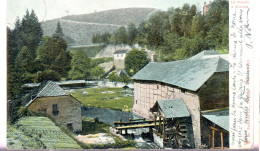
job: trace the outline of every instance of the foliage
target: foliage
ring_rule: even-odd
[[[115,73],[117,72],[111,72],[113,73],[109,74],[108,78],[110,82],[118,82],[120,80],[117,74]]]
[[[105,48],[106,45],[105,45],[99,44],[101,45],[93,46],[84,46],[78,47],[74,48],[76,47],[70,47],[70,46],[66,49],[69,51],[73,54],[77,52],[77,51],[81,51],[82,50],[86,53],[88,57],[94,57],[104,48]]]
[[[127,84],[133,82],[131,78],[129,76],[125,75],[121,76],[121,78],[119,80],[119,81]]]
[[[110,43],[122,44],[126,43],[125,39],[128,39],[128,44],[138,43],[143,46],[146,46],[156,52],[160,51],[160,61],[170,61],[184,59],[192,56],[203,50],[208,49],[229,49],[229,40],[228,36],[229,30],[228,22],[229,15],[228,11],[229,5],[227,1],[223,0],[216,0],[212,2],[209,10],[207,14],[200,14],[202,13],[196,9],[198,8],[194,5],[185,4],[181,7],[175,8],[171,7],[166,11],[159,11],[152,13],[146,21],[140,23],[136,29],[133,24],[129,24],[125,30],[124,29],[122,28],[111,35]],[[125,31],[128,33],[125,35]]]
[[[109,128],[111,126],[102,122],[95,122],[95,118],[93,122],[93,120],[88,120],[84,118],[83,117],[82,124],[82,130],[81,135],[95,134],[100,133],[109,133]]]
[[[126,55],[125,62],[125,69],[127,73],[131,76],[132,76],[145,66],[147,63],[148,65],[149,60],[147,59],[147,55],[145,51],[141,51],[137,49],[133,49]]]
[[[83,50],[75,52],[72,58],[70,66],[71,66],[71,70],[69,71],[68,78],[71,79],[75,80],[76,79],[85,79],[90,76],[90,60],[86,54],[85,54]]]
[[[98,66],[95,67],[90,70],[92,71],[90,71],[92,76],[98,79],[103,75],[105,74],[104,69],[102,67]]]
[[[60,22],[58,22],[56,28],[55,33],[54,31],[53,37],[57,37],[64,38],[64,35],[63,30],[60,24]]]
[[[22,78],[22,75],[25,71],[25,75],[31,75],[35,71],[35,67],[34,60],[36,56],[36,51],[37,47],[41,44],[43,32],[39,21],[33,10],[29,13],[28,9],[25,15],[21,21],[18,17],[15,23],[15,28],[12,30],[7,27],[7,46],[8,56],[7,54],[8,62],[8,80],[7,78],[8,86],[8,99],[15,99],[21,93],[21,89],[19,87],[30,78],[27,77]],[[24,79],[28,79],[25,82]],[[32,79],[28,81],[33,81]]]
[[[57,77],[55,78],[59,79],[62,77],[66,77],[67,73],[67,72],[70,68],[70,62],[71,58],[70,53],[66,51],[67,45],[66,43],[62,38],[58,37],[46,37],[48,36],[44,37],[44,41],[42,45],[38,47],[37,52],[37,59],[42,65],[43,63],[44,68],[43,70],[49,69],[54,71],[57,73]]]
[[[133,105],[133,97],[129,96],[124,96],[125,92],[124,93],[124,89],[120,88],[86,88],[81,90],[75,89],[75,93],[72,93],[70,94],[81,102],[83,106],[88,106],[101,108],[105,108],[117,110],[121,110],[121,112],[124,108],[124,105],[128,106],[128,107],[131,112]],[[107,92],[105,91],[111,91],[116,93],[100,93],[103,92]],[[86,91],[89,93],[85,94],[81,93],[84,91]]]

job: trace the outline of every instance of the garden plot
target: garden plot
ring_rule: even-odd
[[[37,140],[29,135],[29,136],[24,134],[23,132],[15,127],[8,124],[7,129],[7,145],[8,149],[44,149],[44,145],[38,140]]]
[[[70,137],[65,133],[49,119],[45,117],[22,117],[15,125],[20,129],[26,134],[30,134],[34,137],[38,138],[44,145],[47,149],[80,149],[80,146]]]

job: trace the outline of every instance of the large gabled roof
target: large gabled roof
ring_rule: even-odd
[[[161,109],[166,119],[167,118],[172,118],[189,117],[190,115],[190,114],[188,110],[182,100],[183,99],[173,99],[169,100],[158,100],[155,104],[151,110],[153,112],[157,110],[158,110],[158,106]]]
[[[131,78],[134,80],[141,80],[156,81],[165,83],[180,87],[186,89],[194,91],[197,91],[214,73],[219,72],[225,72],[229,71],[229,62],[224,58],[218,55],[213,56],[215,57],[202,58],[204,57],[199,57],[191,59],[169,62],[151,62],[138,72]]]
[[[69,95],[69,93],[64,90],[59,86],[55,83],[51,81],[44,81],[37,87],[33,90],[33,92],[28,95],[22,103],[22,105],[27,106],[33,102],[36,98],[45,97],[63,96]]]

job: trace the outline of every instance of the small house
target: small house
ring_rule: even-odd
[[[55,119],[58,123],[60,123],[68,128],[72,131],[75,132],[82,131],[81,109],[81,104],[77,99],[70,95],[70,94],[55,83],[51,81],[47,81],[43,82],[37,87],[33,90],[33,92],[28,95],[25,100],[22,101],[22,105],[26,107],[28,111],[31,111],[49,115],[50,116]]]
[[[114,64],[113,62],[115,69],[121,69],[121,70],[125,69],[125,60],[126,54],[130,51],[128,50],[118,50],[114,52],[114,58],[113,56],[114,62]]]
[[[154,113],[149,109],[153,108],[158,100],[166,100],[181,99],[186,107],[190,114],[193,134],[193,139],[188,141],[193,142],[196,149],[202,145],[201,142],[201,111],[229,107],[229,68],[228,55],[220,54],[213,50],[206,50],[188,59],[169,62],[151,62],[143,68],[132,77],[134,81],[134,98],[133,113],[148,119],[154,119]],[[172,111],[179,107],[177,106],[171,109]]]

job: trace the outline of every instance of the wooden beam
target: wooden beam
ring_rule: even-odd
[[[214,150],[214,135],[215,131],[216,130],[212,129],[212,147]]]
[[[224,133],[228,133],[228,132],[224,130],[218,129],[212,126],[210,126],[210,129],[217,131],[223,132]]]
[[[221,138],[221,149],[223,149],[223,134],[224,133],[220,132]]]

